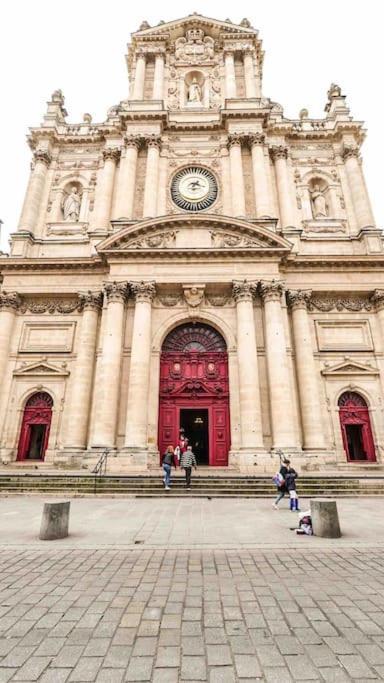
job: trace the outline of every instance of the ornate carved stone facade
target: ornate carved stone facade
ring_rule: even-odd
[[[350,461],[352,469],[361,461],[384,464],[384,259],[382,231],[375,225],[365,184],[360,151],[365,132],[360,121],[353,119],[340,86],[332,84],[327,94],[323,119],[314,119],[303,109],[298,120],[285,117],[283,107],[264,95],[262,86],[263,52],[259,34],[246,19],[238,25],[195,14],[152,27],[144,21],[128,46],[129,97],[110,107],[105,122],[94,124],[87,114],[79,124],[68,124],[62,91],[53,92],[41,126],[30,129],[29,142],[34,157],[18,228],[13,234],[10,255],[0,256],[0,455],[3,462],[36,457],[56,464],[92,466],[106,447],[117,453],[111,464],[118,471],[157,466],[159,444],[177,434],[182,411],[203,406],[209,421],[208,462],[250,472],[275,470],[277,449],[296,454],[298,467],[334,470]],[[185,350],[162,351],[163,342],[179,326],[184,326]],[[49,426],[32,419],[35,393],[42,397]],[[365,421],[348,423],[345,395]],[[210,333],[227,345],[216,358],[209,344]],[[159,387],[171,387],[166,396]]]

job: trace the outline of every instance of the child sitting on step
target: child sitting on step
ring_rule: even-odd
[[[299,503],[297,494],[296,489],[296,480],[298,476],[297,472],[289,465],[287,472],[285,476],[285,482],[286,488],[289,493],[290,499],[290,511],[299,511]]]

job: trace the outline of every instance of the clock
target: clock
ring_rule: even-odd
[[[176,173],[171,184],[171,194],[173,202],[179,207],[187,211],[201,211],[210,207],[215,201],[217,197],[218,189],[216,180],[213,174],[208,170],[198,166],[185,168]]]

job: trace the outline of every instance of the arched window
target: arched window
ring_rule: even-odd
[[[162,350],[164,352],[211,352],[221,352],[226,351],[226,342],[219,332],[207,324],[200,323],[198,324],[187,324],[177,327],[168,334],[163,343]]]
[[[53,399],[47,392],[37,392],[30,396],[26,403],[24,411],[19,440],[17,460],[44,460],[47,447],[52,416]]]
[[[348,461],[376,461],[375,451],[368,407],[364,398],[356,392],[350,391],[346,391],[340,396],[338,401],[340,422],[344,447]]]

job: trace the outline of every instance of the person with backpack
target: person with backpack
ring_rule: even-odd
[[[168,491],[170,490],[171,480],[171,472],[172,464],[176,470],[177,465],[173,446],[169,445],[166,450],[165,454],[164,454],[162,459],[163,479],[165,490]]]
[[[277,496],[272,507],[277,510],[280,500],[284,497],[287,492],[286,481],[286,477],[290,463],[289,459],[285,458],[281,460],[279,472],[272,478],[275,484],[277,489]]]
[[[299,512],[299,503],[297,494],[296,489],[296,480],[298,476],[297,472],[289,465],[285,476],[285,480],[286,490],[288,491],[290,498],[290,510]]]

